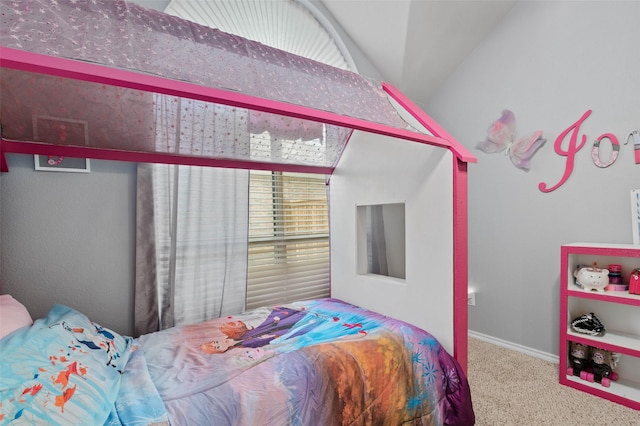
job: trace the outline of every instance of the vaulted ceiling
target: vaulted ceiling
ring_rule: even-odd
[[[386,80],[393,84],[415,101],[425,100],[464,59],[475,47],[510,10],[515,1],[463,0],[322,0],[322,2],[351,38],[361,49]]]

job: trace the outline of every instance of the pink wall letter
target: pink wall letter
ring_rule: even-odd
[[[618,156],[620,148],[618,140],[616,136],[610,133],[605,133],[598,138],[594,143],[592,150],[592,160],[597,167],[604,168],[609,166],[615,162]],[[612,145],[612,151],[611,155],[609,159],[606,163],[603,163],[600,158],[600,141],[605,138],[609,139]]]
[[[560,134],[556,140],[554,146],[555,152],[559,155],[567,157],[567,160],[564,174],[559,182],[554,186],[548,189],[546,183],[542,182],[539,185],[539,190],[543,192],[550,192],[556,189],[566,182],[573,170],[575,158],[575,154],[586,144],[587,135],[582,135],[580,144],[576,144],[580,126],[585,119],[591,114],[592,110],[587,110],[578,121],[577,121]],[[562,143],[564,139],[573,129],[570,140],[570,141],[566,151],[562,149]]]

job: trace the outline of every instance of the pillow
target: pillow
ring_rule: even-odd
[[[0,339],[18,329],[26,326],[30,326],[33,322],[33,321],[27,309],[10,295],[0,295]]]
[[[103,424],[111,411],[120,387],[121,375],[129,358],[132,338],[122,336],[93,322],[81,313],[63,305],[54,305],[45,318],[36,320],[32,326],[17,330],[0,341],[0,419],[10,422],[15,419],[28,424]]]

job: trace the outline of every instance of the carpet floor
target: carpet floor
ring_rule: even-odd
[[[469,353],[468,374],[477,426],[511,425],[526,426],[593,426],[613,425],[620,426],[640,426],[640,412],[598,397],[558,384],[558,365],[550,362],[474,338],[469,338]]]

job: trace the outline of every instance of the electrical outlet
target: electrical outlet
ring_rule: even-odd
[[[475,294],[473,291],[472,293],[468,293],[468,305],[470,306],[474,306],[476,305]]]

